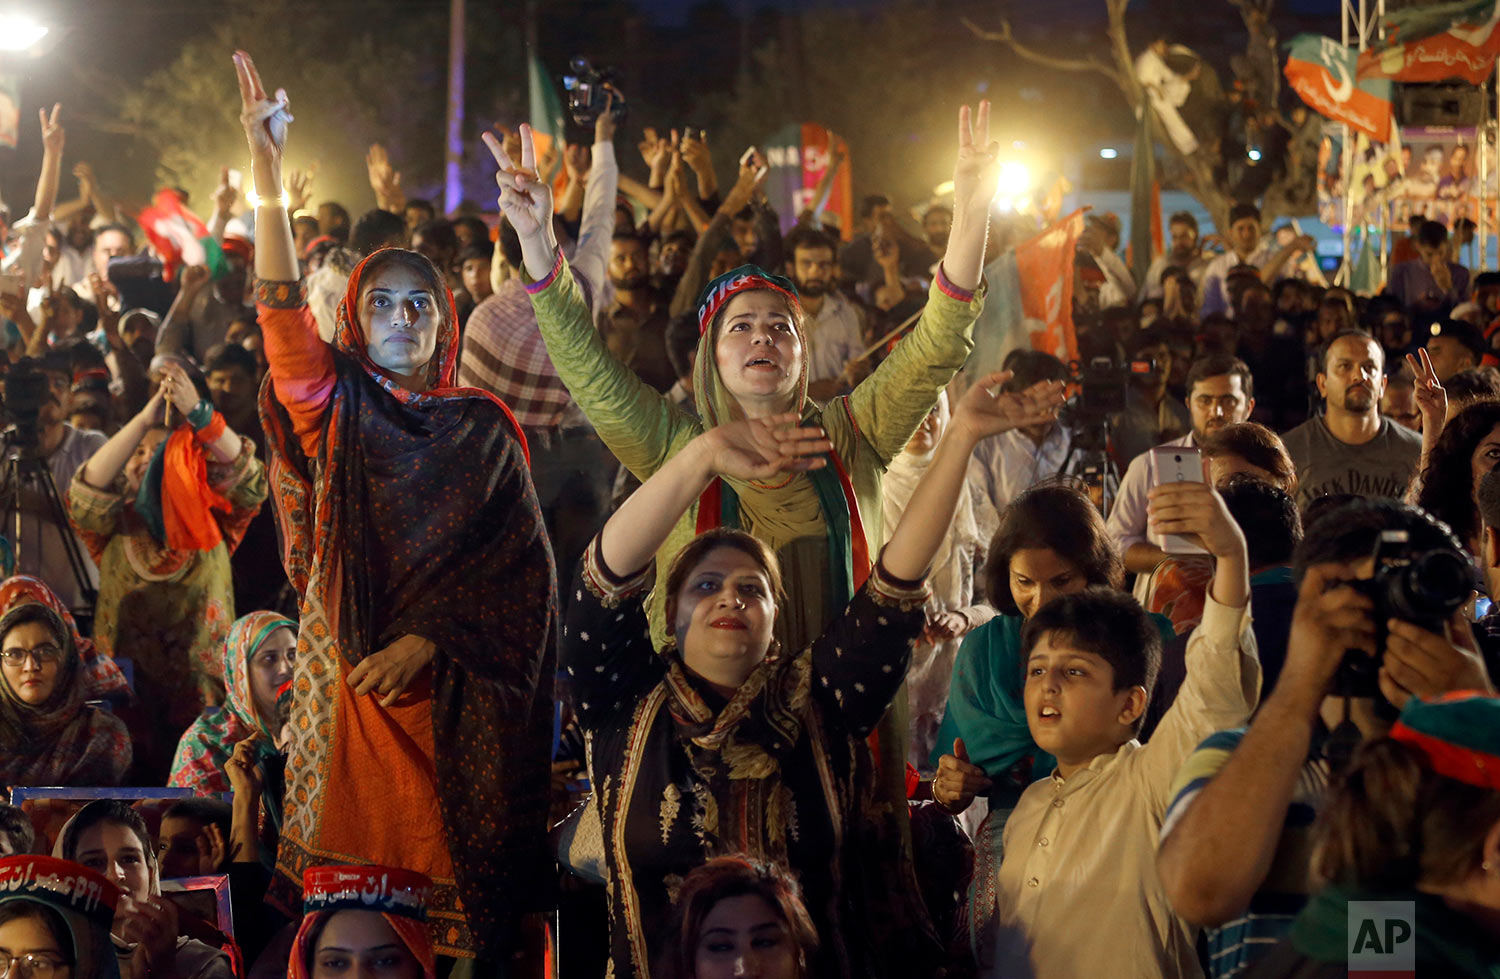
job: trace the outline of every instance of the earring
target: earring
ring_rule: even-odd
[[[773,639],[768,649],[766,659],[772,662],[779,660],[781,652],[781,644],[779,640]]]

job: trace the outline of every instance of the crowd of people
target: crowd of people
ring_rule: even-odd
[[[87,164],[77,163],[78,198],[58,201],[66,136],[58,109],[40,115],[43,168],[31,212],[11,225],[3,259],[8,481],[0,608],[0,781],[21,805],[0,805],[0,964],[19,979],[550,976],[629,979],[1345,975],[1357,901],[1407,908],[1418,975],[1500,975],[1500,608],[1500,289],[1500,273],[1469,274],[1436,221],[1412,228],[1378,295],[1362,296],[1324,282],[1312,241],[1236,204],[1213,249],[1189,213],[1170,215],[1170,248],[1135,282],[1112,214],[1091,215],[1077,245],[1071,302],[1079,363],[1101,365],[1077,394],[1077,365],[1024,347],[981,363],[991,265],[1026,228],[995,218],[998,161],[986,104],[960,110],[951,200],[926,205],[913,232],[885,196],[862,198],[856,228],[838,228],[821,185],[803,214],[776,214],[754,152],[722,191],[705,133],[645,130],[636,180],[617,157],[615,113],[547,157],[530,127],[484,134],[499,188],[496,208],[448,217],[406,193],[383,148],[366,157],[376,207],[355,218],[284,165],[292,102],[235,53],[253,208],[223,169],[201,266],[144,239]],[[184,878],[222,880],[233,924],[181,899]]]

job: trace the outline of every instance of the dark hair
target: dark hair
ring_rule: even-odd
[[[699,334],[696,311],[689,310],[670,319],[665,332],[666,353],[675,375],[679,378],[688,377],[692,372],[693,357],[699,342]]]
[[[419,234],[433,246],[449,254],[456,254],[459,248],[459,242],[451,222],[444,218],[433,218],[419,224],[412,232],[413,242]],[[412,206],[409,202],[408,209]]]
[[[1128,356],[1134,357],[1148,348],[1163,345],[1171,346],[1165,332],[1152,325],[1144,329],[1139,329],[1125,340],[1125,350]],[[1122,311],[1121,319],[1127,314],[1133,316],[1135,312],[1129,307],[1112,307]]]
[[[323,226],[323,233],[331,237],[340,245],[351,244],[351,220],[348,210],[341,204],[331,201],[325,201],[320,204],[317,209],[320,214],[326,209],[330,219],[326,222],[319,221]]]
[[[1049,634],[1057,634],[1068,646],[1099,656],[1111,666],[1113,673],[1112,689],[1116,692],[1138,686],[1151,692],[1160,666],[1161,638],[1159,629],[1132,595],[1112,588],[1091,587],[1079,592],[1057,597],[1038,610],[1022,627],[1020,658],[1024,674],[1027,659],[1041,639]],[[1145,714],[1144,710],[1133,726],[1138,731]]]
[[[640,247],[643,252],[649,252],[649,242],[636,233],[628,231],[617,231],[612,234],[611,239],[611,243],[626,243],[635,245]]]
[[[859,219],[868,219],[878,207],[889,207],[892,203],[887,196],[876,194],[868,195],[861,200],[859,214]]]
[[[828,234],[819,230],[802,226],[796,226],[784,237],[783,252],[790,261],[795,262],[796,252],[802,250],[828,249],[831,256],[836,258],[838,254],[837,242]]]
[[[483,242],[465,246],[459,253],[456,260],[458,264],[462,264],[472,260],[478,260],[487,264],[491,262],[493,257],[494,245],[486,238]]]
[[[61,956],[71,970],[77,962],[77,950],[72,932],[63,917],[54,909],[40,901],[29,899],[17,899],[0,904],[0,926],[16,920],[32,919],[42,923],[58,947]]]
[[[310,215],[301,214],[293,217],[291,223],[293,228],[311,226],[312,231],[315,235],[321,233],[321,227],[317,219]]]
[[[1064,380],[1068,377],[1067,367],[1054,355],[1033,349],[1017,348],[1007,355],[1001,369],[1012,371],[1012,377],[1002,385],[1002,390],[1008,393],[1015,393],[1023,391],[1040,382]]]
[[[1234,204],[1229,211],[1228,224],[1230,226],[1245,218],[1252,218],[1259,223],[1262,219],[1260,210],[1255,204],[1242,202]]]
[[[1301,521],[1294,497],[1281,487],[1248,473],[1238,473],[1217,487],[1230,513],[1243,532],[1247,545],[1247,557],[1250,568],[1257,569],[1290,564],[1297,544],[1303,538]]]
[[[1481,480],[1476,495],[1476,502],[1481,522],[1484,527],[1500,529],[1500,469],[1496,469],[1485,475]]]
[[[351,230],[349,236],[349,246],[361,256],[369,255],[383,247],[388,247],[394,242],[405,243],[406,225],[400,216],[388,211],[377,208],[362,214]]]
[[[1464,370],[1453,375],[1442,383],[1450,405],[1455,406],[1472,402],[1500,398],[1500,373],[1491,367]]]
[[[7,837],[15,854],[29,854],[35,842],[35,829],[29,817],[20,807],[6,803],[0,803],[0,835]]]
[[[1479,533],[1479,521],[1474,496],[1473,455],[1480,444],[1500,422],[1500,401],[1480,401],[1464,407],[1444,426],[1433,447],[1421,476],[1421,488],[1415,503],[1448,525],[1461,541],[1468,542]]]
[[[1448,236],[1448,230],[1439,222],[1428,220],[1422,223],[1415,236],[1417,243],[1431,247],[1439,247],[1446,243]]]
[[[697,239],[692,233],[684,229],[678,229],[668,234],[661,238],[660,244],[664,246],[671,243],[677,243],[685,245],[691,250]]]
[[[482,218],[471,214],[459,216],[451,220],[456,232],[459,227],[465,227],[469,229],[471,234],[471,245],[482,243],[489,244],[491,240],[489,227]]]
[[[1273,484],[1288,494],[1295,494],[1298,478],[1296,468],[1279,436],[1267,427],[1256,422],[1243,422],[1225,426],[1209,435],[1200,447],[1205,458],[1227,455],[1235,455],[1252,465],[1271,474]]]
[[[130,243],[130,247],[133,251],[135,247],[135,239],[134,232],[126,225],[116,222],[110,222],[93,229],[93,234],[95,242],[104,234],[110,232],[116,232],[124,234]]]
[[[1479,272],[1474,278],[1473,283],[1474,288],[1481,288],[1493,286],[1500,286],[1500,272],[1494,271]]]
[[[1419,883],[1442,884],[1458,882],[1481,868],[1485,838],[1500,816],[1500,792],[1436,774],[1422,748],[1382,736],[1358,746],[1346,773],[1328,794],[1315,826],[1312,873],[1316,879],[1340,886],[1387,890],[1407,890]]]
[[[1337,503],[1314,508],[1315,501],[1306,508],[1303,537],[1294,554],[1294,573],[1299,582],[1309,566],[1331,562],[1351,562],[1371,555],[1382,530],[1404,530],[1408,532],[1411,548],[1421,551],[1445,549],[1460,553],[1464,550],[1447,526],[1423,510],[1394,500],[1353,497]]]
[[[429,216],[429,220],[435,220],[437,212],[433,203],[429,200],[418,198],[411,198],[406,201],[402,211],[417,210],[425,211]]]
[[[1319,361],[1319,373],[1326,373],[1328,357],[1333,346],[1342,339],[1349,338],[1356,338],[1374,345],[1378,353],[1383,371],[1385,364],[1385,354],[1384,349],[1379,342],[1369,333],[1360,329],[1345,329],[1337,332],[1330,338],[1324,346]]]
[[[759,538],[738,529],[718,527],[697,535],[674,558],[665,577],[666,626],[671,630],[676,616],[677,596],[688,577],[704,557],[715,549],[726,548],[736,550],[748,556],[757,564],[768,579],[773,600],[779,606],[784,598],[783,582],[779,563],[773,551]]]
[[[155,866],[155,857],[150,834],[146,824],[139,812],[123,801],[114,799],[104,799],[90,802],[81,808],[64,829],[61,840],[62,859],[77,862],[79,840],[86,831],[97,825],[116,824],[131,829],[139,839],[149,864]]]
[[[1245,362],[1237,357],[1221,352],[1208,354],[1197,359],[1192,363],[1187,374],[1186,384],[1189,400],[1196,384],[1210,377],[1227,375],[1240,377],[1242,389],[1247,399],[1254,396],[1254,380],[1251,370]]]
[[[1168,227],[1172,224],[1183,224],[1189,226],[1196,232],[1200,229],[1195,217],[1189,211],[1178,211],[1171,214],[1168,220]]]
[[[508,220],[502,220],[500,224],[499,233],[497,238],[501,252],[507,264],[514,269],[520,269],[524,262],[524,254],[518,234]]]
[[[665,979],[691,979],[696,974],[695,957],[704,922],[714,907],[724,900],[745,896],[758,897],[780,918],[800,952],[799,979],[808,976],[807,960],[818,946],[817,932],[800,894],[800,889],[790,873],[775,865],[737,856],[718,856],[695,868],[684,878],[662,937],[662,950],[652,973]]]
[[[225,343],[215,348],[207,359],[203,372],[207,375],[216,371],[238,369],[244,371],[251,380],[257,379],[259,372],[258,363],[251,352],[238,343]]]
[[[207,797],[193,797],[176,800],[163,813],[161,818],[183,818],[193,820],[204,825],[217,825],[228,840],[232,823],[232,807],[229,803],[217,798]]]
[[[1015,552],[1024,549],[1051,549],[1060,557],[1076,565],[1088,584],[1120,588],[1124,581],[1124,565],[1118,550],[1106,531],[1104,521],[1086,494],[1071,486],[1055,483],[1034,487],[1021,494],[1002,513],[999,526],[991,541],[983,572],[989,603],[1003,614],[1020,615],[1009,587],[1010,561]]]

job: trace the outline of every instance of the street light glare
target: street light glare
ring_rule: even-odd
[[[1262,159],[1262,154],[1260,150],[1251,148],[1247,154],[1248,158],[1252,161],[1258,161]]]
[[[1118,154],[1117,150],[1112,147],[1106,147],[1099,150],[1099,155],[1101,159],[1112,160],[1117,158]]]
[[[28,15],[15,12],[0,12],[0,50],[13,51],[24,51],[39,42],[48,32],[48,28]]]

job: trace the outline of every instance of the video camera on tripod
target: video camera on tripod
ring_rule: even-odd
[[[72,375],[68,364],[44,365],[43,361],[24,357],[5,372],[0,407],[6,425],[0,436],[4,455],[0,463],[0,495],[4,508],[0,531],[8,540],[17,571],[21,570],[23,553],[29,558],[34,548],[38,558],[27,563],[38,569],[48,522],[66,558],[82,605],[73,611],[86,625],[91,622],[97,592],[80,544],[73,532],[66,509],[47,459],[42,453],[42,411],[52,400],[50,371],[55,365],[66,375]],[[22,516],[29,514],[30,533]]]
[[[1107,516],[1119,486],[1120,474],[1109,452],[1110,417],[1125,412],[1129,380],[1133,377],[1153,374],[1158,368],[1153,360],[1137,360],[1118,365],[1109,357],[1095,357],[1085,365],[1078,361],[1069,363],[1069,382],[1079,388],[1059,412],[1059,420],[1069,433],[1069,449],[1060,472],[1080,478],[1101,513]]]

